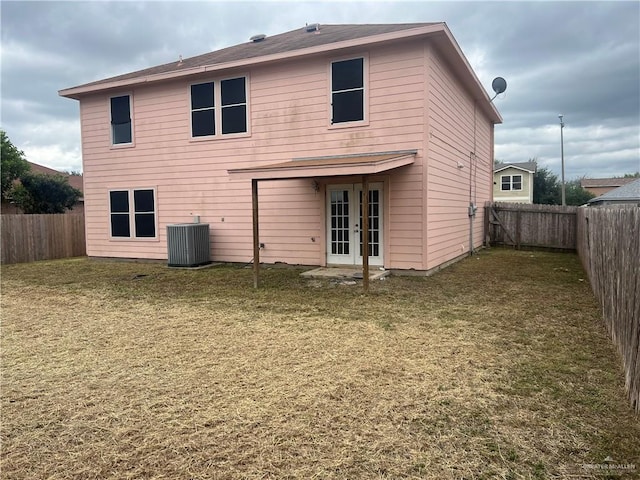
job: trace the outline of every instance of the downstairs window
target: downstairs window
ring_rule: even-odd
[[[133,189],[131,190],[113,190],[109,192],[110,202],[110,227],[111,237],[118,238],[156,238],[155,191],[152,189]]]

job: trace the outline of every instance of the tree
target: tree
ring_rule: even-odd
[[[14,146],[4,131],[0,130],[1,146],[0,156],[1,160],[0,170],[1,176],[1,187],[0,196],[4,199],[9,199],[9,192],[12,190],[14,181],[19,178],[30,170],[30,166],[24,157],[24,153]]]
[[[26,214],[44,214],[63,213],[67,210],[72,209],[83,193],[69,185],[67,178],[61,175],[50,175],[26,173],[20,177],[20,183],[13,188],[11,192],[11,197],[15,204]]]
[[[561,204],[561,186],[557,176],[545,167],[538,168],[534,176],[533,204],[546,204],[557,205]]]
[[[574,206],[578,206],[586,204],[589,200],[595,197],[595,195],[581,187],[580,183],[580,179],[576,179],[565,183],[565,195],[566,205]]]
[[[633,173],[629,173],[625,174],[623,178],[640,178],[640,172],[637,172]]]

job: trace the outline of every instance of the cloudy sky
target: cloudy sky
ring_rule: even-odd
[[[563,113],[566,178],[615,176],[640,170],[640,1],[578,2],[376,2],[354,1],[326,2],[92,2],[12,2],[3,0],[0,5],[1,23],[1,125],[15,145],[24,151],[28,160],[61,170],[82,170],[78,102],[57,96],[57,90],[100,79],[184,58],[244,42],[257,33],[273,35],[314,23],[391,23],[445,21],[489,93],[493,77],[502,76],[509,82],[507,91],[494,100],[505,121],[496,127],[496,158],[509,162],[526,161],[530,158],[560,174],[560,128],[558,114]]]

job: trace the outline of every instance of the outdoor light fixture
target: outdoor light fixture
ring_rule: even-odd
[[[564,129],[563,115],[559,114],[558,116],[560,120],[561,145],[561,202],[562,206],[566,206],[565,187],[565,176],[564,159],[563,136],[563,127]]]

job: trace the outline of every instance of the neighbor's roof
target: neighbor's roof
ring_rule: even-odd
[[[80,175],[70,175],[64,172],[62,172],[31,162],[27,162],[30,166],[30,170],[35,173],[43,174],[48,175],[60,175],[67,178],[69,185],[83,192],[83,177]]]
[[[236,68],[245,68],[250,66],[327,52],[414,38],[430,38],[437,49],[450,60],[451,67],[476,99],[482,101],[482,108],[494,122],[501,123],[502,119],[494,105],[489,102],[489,97],[445,23],[431,23],[317,25],[317,30],[304,27],[280,34],[266,37],[262,40],[255,42],[251,41],[194,57],[183,59],[177,59],[173,62],[97,81],[58,91],[60,96],[77,99],[86,94],[128,87],[148,83]]]
[[[604,201],[640,201],[640,179],[631,179],[631,182],[603,194],[595,198],[591,199],[588,203],[596,203]]]
[[[494,173],[497,173],[508,168],[514,168],[526,171],[531,173],[535,173],[537,169],[537,165],[536,162],[521,162],[519,163],[509,163],[501,164],[497,165],[494,169]]]
[[[629,183],[634,181],[634,178],[596,178],[594,179],[581,179],[580,184],[582,188],[589,187],[618,187]]]

